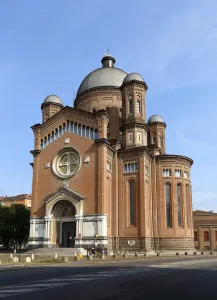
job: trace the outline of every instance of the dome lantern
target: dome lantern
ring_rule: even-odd
[[[113,68],[115,63],[115,59],[110,53],[108,49],[107,52],[103,57],[101,61],[103,69],[104,68]]]

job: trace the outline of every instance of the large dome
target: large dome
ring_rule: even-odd
[[[83,92],[93,88],[100,87],[110,86],[111,87],[119,87],[122,85],[123,81],[127,74],[127,73],[120,69],[113,67],[115,60],[110,54],[103,56],[102,62],[103,64],[102,68],[97,69],[92,72],[85,77],[80,86],[77,93],[77,96]]]

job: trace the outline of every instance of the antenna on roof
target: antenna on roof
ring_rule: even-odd
[[[73,92],[73,105],[74,107],[75,95],[75,89]]]

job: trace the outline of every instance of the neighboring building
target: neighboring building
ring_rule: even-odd
[[[115,60],[109,53],[102,58],[102,67],[95,70],[85,77],[78,90],[74,104],[75,108],[63,105],[62,99],[54,95],[48,96],[41,105],[42,113],[42,124],[37,124],[32,127],[34,134],[33,166],[33,180],[31,221],[29,245],[33,247],[91,247],[95,245],[106,247],[110,249],[134,250],[139,249],[149,251],[156,249],[166,250],[171,249],[194,249],[192,210],[192,192],[190,176],[193,161],[189,158],[184,156],[166,154],[166,125],[162,117],[158,115],[151,116],[147,122],[146,115],[146,93],[148,88],[142,76],[136,73],[128,74],[122,70],[114,67]]]
[[[0,197],[0,205],[4,206],[8,206],[8,207],[12,205],[13,204],[22,204],[29,208],[31,208],[31,199],[32,199],[31,195],[27,194],[19,194],[21,195],[11,196],[4,196]]]
[[[200,250],[204,250],[208,249],[213,250],[217,248],[217,213],[213,213],[212,211],[206,212],[208,211],[203,211],[197,210],[193,212],[194,235],[194,240],[195,248]]]

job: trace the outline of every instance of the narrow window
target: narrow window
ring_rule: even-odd
[[[189,227],[189,187],[190,186],[186,185],[186,192],[185,190],[186,196],[186,215],[187,223],[187,227]]]
[[[52,132],[51,139],[51,143],[55,142],[54,141],[54,132]]]
[[[76,123],[74,123],[74,133],[77,134],[78,134],[78,124]]]
[[[43,140],[41,140],[40,147],[40,149],[43,149],[44,145],[43,144]]]
[[[171,209],[171,186],[168,182],[165,186],[166,202],[166,217],[167,227],[172,227]]]
[[[129,202],[130,206],[130,225],[135,225],[135,183],[134,181],[130,181],[129,184],[129,198],[130,204]]]
[[[86,129],[86,137],[89,138],[90,138],[90,128],[88,126]]]
[[[136,106],[137,112],[137,114],[141,114],[141,102],[139,101],[138,100],[136,105],[138,106]]]
[[[67,132],[66,131],[66,124],[64,122],[63,127],[63,133]]]
[[[184,178],[187,179],[189,178],[189,173],[186,171],[184,171]]]
[[[176,187],[177,189],[177,208],[178,222],[178,226],[182,227],[180,226],[182,226],[182,222],[181,209],[181,185],[179,184],[178,183]]]
[[[133,142],[133,133],[131,131],[129,134],[129,142]]]
[[[78,124],[78,135],[81,135],[81,124]]]
[[[57,140],[58,136],[58,129],[56,129],[55,134],[55,140]]]
[[[133,114],[133,103],[131,99],[131,98],[130,96],[129,103],[129,114]]]
[[[92,127],[90,133],[90,138],[93,139],[94,139],[94,132]]]
[[[124,167],[124,171],[126,174],[127,170],[127,164],[125,164]]]
[[[69,128],[70,132],[74,132],[73,122],[71,122],[70,125],[70,130]]]
[[[157,137],[153,136],[152,141],[152,142],[155,146],[156,142],[156,138]]]
[[[204,231],[204,241],[207,241],[208,243],[209,239],[209,232],[208,231]]]
[[[197,232],[194,232],[194,241],[198,241],[198,239]]]
[[[44,142],[44,147],[48,146],[47,145],[47,137],[45,137]]]
[[[98,133],[97,129],[95,129],[94,134],[94,139],[98,139]]]
[[[85,130],[86,132],[85,128],[86,129],[84,124],[82,127],[82,136],[85,136]]]
[[[159,147],[162,148],[162,137],[163,136],[159,135]]]
[[[50,144],[50,133],[48,136],[47,144]]]

